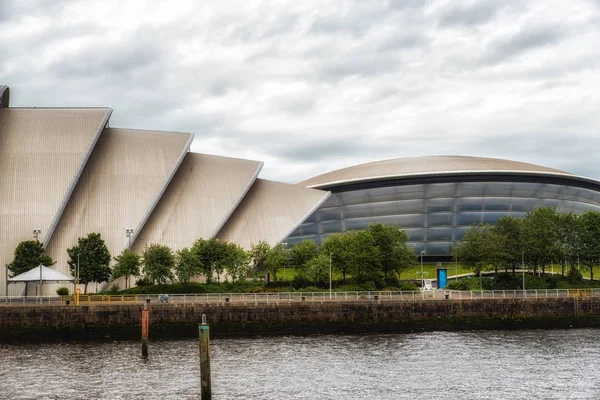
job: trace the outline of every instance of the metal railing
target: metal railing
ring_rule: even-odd
[[[311,302],[387,301],[458,300],[517,299],[564,298],[575,298],[600,297],[600,288],[596,289],[555,289],[519,290],[500,290],[466,291],[444,290],[406,291],[326,292],[296,292],[274,293],[204,293],[192,294],[148,295],[144,294],[110,295],[90,294],[80,295],[80,305],[109,304],[141,304],[145,302],[156,304],[173,303],[177,304],[210,303],[256,303]],[[0,297],[0,305],[23,305],[42,304],[57,305],[74,304],[74,295],[66,296],[16,296]]]

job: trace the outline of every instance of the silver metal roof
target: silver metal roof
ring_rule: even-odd
[[[398,158],[368,163],[349,167],[329,172],[305,180],[299,183],[312,188],[325,188],[359,182],[418,176],[428,176],[445,175],[453,173],[468,174],[493,173],[507,173],[516,174],[523,173],[537,175],[549,175],[567,177],[599,183],[591,179],[579,177],[564,171],[527,163],[502,159],[460,156],[426,156],[424,157]]]

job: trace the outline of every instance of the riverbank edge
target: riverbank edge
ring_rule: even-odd
[[[205,313],[213,337],[233,337],[263,335],[291,335],[336,333],[353,334],[434,331],[581,328],[600,327],[600,299],[589,297],[585,298],[540,299],[450,300],[402,301],[302,302],[246,303],[153,304],[149,305],[150,339],[189,338],[198,337],[198,324]],[[72,340],[135,340],[141,338],[141,312],[143,304],[115,305],[102,304],[75,306],[0,306],[0,342],[42,342]]]

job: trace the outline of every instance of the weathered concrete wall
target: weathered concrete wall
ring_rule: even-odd
[[[351,302],[290,302],[270,303],[150,304],[150,339],[169,337],[198,337],[197,324],[206,313],[212,336],[271,334],[398,332],[433,330],[500,329],[577,327],[600,327],[600,299],[587,298],[547,299],[452,300],[405,302],[392,301],[386,302],[365,301]],[[67,339],[109,338],[114,339],[137,339],[141,337],[141,305],[45,306],[28,306],[0,307],[0,341],[26,340],[41,341]]]

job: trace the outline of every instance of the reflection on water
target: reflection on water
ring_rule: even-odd
[[[438,332],[392,335],[272,337],[212,340],[213,399],[534,399],[600,399],[600,348],[597,337],[600,330],[588,330],[484,332]],[[199,399],[198,342],[193,340],[151,342],[149,360],[140,358],[141,346],[139,342],[82,343],[0,345],[0,399]]]

